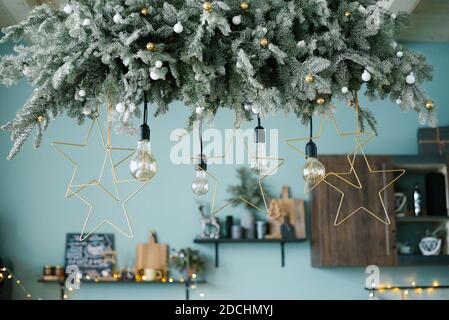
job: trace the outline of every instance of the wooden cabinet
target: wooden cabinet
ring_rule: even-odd
[[[391,224],[387,226],[372,216],[364,209],[360,209],[350,218],[338,226],[333,225],[342,198],[342,194],[325,183],[322,183],[311,192],[311,231],[312,265],[316,267],[349,266],[359,266],[364,267],[371,264],[382,266],[392,266],[397,264],[396,243],[395,237],[396,229],[394,210],[394,187],[390,186],[382,194]],[[362,189],[357,189],[341,179],[329,176],[328,181],[344,193],[340,211],[340,219],[344,219],[350,213],[363,206],[379,217],[385,219],[385,211],[380,200],[378,193],[384,186],[394,179],[394,172],[380,173],[370,172],[365,160],[362,156],[356,156],[354,164],[356,175],[351,169],[347,156],[337,156],[320,156],[320,160],[325,166],[328,172],[336,172],[345,173],[340,176],[355,185],[361,185]],[[394,166],[392,158],[387,156],[367,156],[372,171],[390,169]],[[358,177],[360,184],[356,182]]]

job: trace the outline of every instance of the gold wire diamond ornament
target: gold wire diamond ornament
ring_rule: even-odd
[[[132,239],[134,235],[127,207],[128,202],[134,198],[148,183],[150,179],[126,179],[118,180],[116,171],[117,167],[124,163],[134,155],[137,150],[128,148],[114,148],[111,143],[110,120],[108,115],[108,129],[107,142],[105,142],[100,125],[97,118],[93,119],[87,134],[82,143],[73,143],[56,141],[51,144],[62,156],[70,162],[73,167],[73,171],[67,187],[65,197],[68,198],[75,197],[88,207],[88,213],[81,232],[80,241],[83,241],[103,226],[108,224],[127,237]],[[105,156],[98,177],[90,180],[86,183],[75,183],[75,179],[80,165],[63,149],[68,148],[82,149],[87,147],[94,128],[98,131]],[[113,202],[120,204],[124,219],[126,223],[126,230],[124,230],[109,219],[105,219],[93,227],[89,228],[91,220],[94,215],[96,207],[93,200],[89,200],[87,195],[82,194],[91,188],[97,188],[106,193]],[[139,187],[126,197],[121,197],[119,185],[126,183],[140,183]],[[112,178],[113,186],[113,190],[108,190],[102,182],[105,174],[109,169]],[[112,152],[125,152],[129,154],[117,162],[114,162]],[[107,112],[110,113],[110,105]]]

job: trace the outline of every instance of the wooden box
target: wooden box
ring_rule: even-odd
[[[419,153],[423,155],[449,155],[449,127],[440,127],[436,128],[420,128],[418,131],[418,139]]]

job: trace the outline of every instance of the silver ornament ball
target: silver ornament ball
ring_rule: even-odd
[[[155,67],[158,68],[162,68],[163,64],[163,62],[159,60],[155,62]]]
[[[71,14],[73,11],[73,7],[70,5],[68,4],[64,6],[63,11],[67,14]]]
[[[150,73],[150,78],[153,80],[159,80],[159,75],[158,77],[157,71],[156,73],[153,69]]]
[[[241,22],[241,17],[239,14],[238,16],[234,16],[232,19],[232,23],[235,25],[240,25],[242,21]]]
[[[348,87],[344,86],[346,87],[342,87],[341,90],[341,92],[344,94],[348,93],[349,91]]]
[[[178,34],[182,33],[184,29],[184,28],[181,22],[179,22],[175,24],[173,28],[174,32]]]
[[[414,84],[416,80],[414,75],[415,74],[411,73],[406,77],[406,83],[412,85],[410,84]]]
[[[116,107],[116,111],[119,113],[123,113],[126,109],[126,105],[123,103],[121,102],[117,104]]]
[[[371,74],[366,70],[365,69],[362,75],[362,80],[365,82],[369,82],[371,79]]]

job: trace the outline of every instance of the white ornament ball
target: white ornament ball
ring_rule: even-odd
[[[402,58],[404,54],[402,51],[398,51],[396,54],[398,58]]]
[[[252,106],[248,104],[246,104],[245,106],[244,104],[244,109],[247,111],[251,111],[252,110]]]
[[[86,91],[82,89],[78,92],[78,95],[81,97],[85,97],[86,95]]]
[[[113,16],[113,20],[115,24],[119,24],[122,23],[123,19],[121,15],[118,13],[117,13]]]
[[[398,98],[397,100],[396,98],[396,104],[401,105],[403,103],[402,99]]]
[[[297,43],[297,47],[302,48],[306,46],[306,44],[304,40],[302,40]]]
[[[359,12],[361,13],[365,13],[366,12],[366,8],[364,6],[360,5],[358,8]]]
[[[341,90],[342,93],[345,94],[349,92],[349,91],[348,87],[342,87]]]
[[[92,111],[89,107],[85,107],[84,109],[83,107],[82,113],[87,116],[91,114],[92,112]]]
[[[71,14],[73,11],[73,7],[70,5],[68,4],[64,6],[63,11],[67,14]]]
[[[406,77],[406,83],[412,85],[410,84],[414,84],[416,80],[414,75],[415,74],[411,73]]]
[[[123,62],[124,66],[129,66],[130,62],[130,59],[128,58],[124,58],[122,62]]]
[[[91,20],[86,18],[87,19],[84,19],[82,24],[83,26],[87,26],[91,25]]]
[[[159,60],[155,62],[155,67],[158,68],[162,68],[163,64],[163,62]]]
[[[198,106],[197,108],[196,106],[195,112],[198,114],[202,114],[204,110],[204,107],[202,107]]]
[[[174,32],[178,34],[182,33],[184,29],[184,28],[181,22],[179,22],[175,24],[173,28]]]
[[[150,73],[150,78],[153,80],[158,80],[159,78],[158,74],[156,73],[158,72],[152,71]]]
[[[122,113],[126,110],[126,106],[125,103],[120,102],[120,104],[119,102],[116,106],[116,110],[118,113]]]
[[[255,114],[259,114],[261,110],[260,106],[256,105],[253,105],[252,108],[252,112]]]
[[[242,21],[241,18],[241,17],[239,14],[238,16],[234,16],[232,19],[232,23],[235,25],[240,25]]]
[[[396,19],[397,15],[394,13],[392,13],[391,16],[392,19]]]
[[[362,80],[365,82],[369,82],[371,79],[371,74],[366,70],[365,69],[362,75]]]

